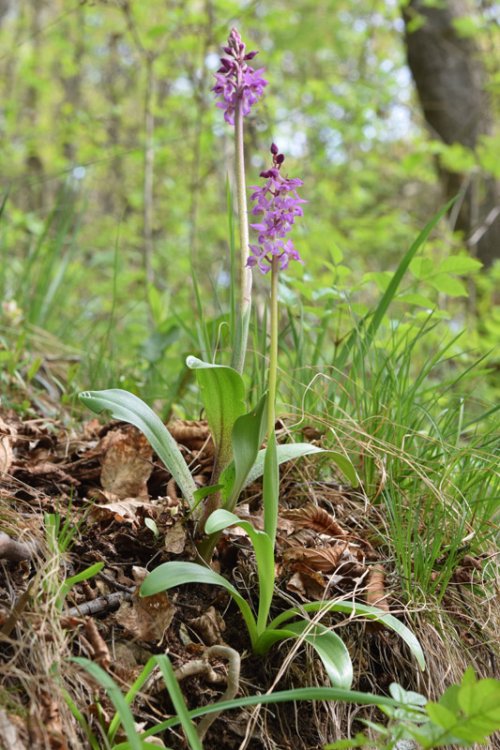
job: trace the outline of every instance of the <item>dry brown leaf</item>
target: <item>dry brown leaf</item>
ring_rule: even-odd
[[[301,568],[294,573],[287,583],[286,588],[293,593],[297,594],[307,600],[319,600],[323,598],[326,584],[321,574],[311,570],[306,570]]]
[[[146,438],[138,430],[118,429],[107,433],[101,444],[101,449],[104,454],[101,467],[101,484],[104,490],[112,493],[121,499],[128,498],[148,498],[147,483],[152,471],[152,450]]]
[[[167,530],[165,537],[165,550],[173,554],[180,554],[184,551],[186,544],[186,530],[183,522],[179,520],[171,527]]]
[[[284,517],[293,520],[297,528],[306,528],[313,529],[317,532],[337,537],[343,537],[348,534],[333,517],[333,516],[324,509],[311,505],[298,509],[291,509],[283,511]]]
[[[94,620],[86,616],[84,624],[84,630],[93,651],[92,657],[95,662],[100,665],[103,669],[107,670],[111,663],[110,653],[107,645],[100,633]]]
[[[90,514],[94,519],[107,518],[111,517],[115,520],[121,523],[127,523],[133,525],[138,524],[137,514],[138,508],[150,509],[155,508],[154,504],[143,500],[129,497],[122,500],[118,500],[100,505],[94,505],[91,510]],[[113,497],[110,493],[104,492],[101,494],[106,497]]]
[[[25,464],[21,469],[34,476],[52,476],[71,485],[77,486],[81,483],[77,479],[69,474],[59,465],[50,461],[42,461],[33,465]]]
[[[366,592],[365,596],[367,604],[377,607],[384,611],[389,612],[390,610],[384,585],[385,579],[385,572],[381,565],[374,565],[369,570],[366,585]]]
[[[203,420],[196,421],[176,420],[168,425],[169,430],[176,441],[186,446],[191,450],[199,450],[203,448],[203,452],[211,456],[214,451],[214,447],[207,421]]]
[[[115,616],[116,620],[127,633],[136,639],[147,642],[160,643],[173,619],[176,609],[164,592],[156,595],[143,598],[135,595],[132,602],[122,602]]]
[[[190,620],[189,624],[198,634],[202,639],[206,646],[210,646],[223,643],[222,633],[226,628],[225,623],[222,617],[215,607],[210,606],[204,614],[199,617]]]
[[[285,551],[284,555],[284,559],[287,564],[300,563],[304,564],[314,570],[325,573],[329,573],[336,570],[342,556],[348,547],[347,543],[338,543],[333,546],[316,549],[294,547]]]
[[[11,466],[13,459],[13,451],[11,442],[11,438],[14,428],[10,428],[4,420],[0,416],[0,475],[7,473]]]
[[[49,736],[49,742],[51,750],[68,750],[68,747],[63,729],[59,707],[55,699],[50,693],[44,691],[40,693],[41,715],[41,720],[43,725]]]

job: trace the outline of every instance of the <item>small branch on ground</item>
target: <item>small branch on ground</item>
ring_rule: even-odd
[[[35,542],[25,543],[15,541],[4,532],[0,532],[0,559],[4,559],[15,562],[19,562],[25,560],[32,560],[37,550]]]
[[[117,609],[123,600],[132,600],[134,588],[125,591],[121,590],[82,603],[65,611],[64,614],[67,617],[82,617],[90,615],[100,614],[112,610]]]

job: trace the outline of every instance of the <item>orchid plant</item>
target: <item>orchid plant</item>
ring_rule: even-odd
[[[285,157],[274,142],[271,146],[272,165],[260,175],[264,183],[252,188],[252,215],[257,220],[250,227],[258,234],[255,243],[249,243],[243,139],[243,121],[260,98],[267,83],[262,77],[263,69],[254,70],[250,64],[258,52],[248,52],[237,30],[230,33],[213,90],[225,120],[235,131],[236,190],[240,233],[239,308],[233,339],[232,367],[205,362],[195,357],[188,357],[187,365],[195,371],[207,418],[215,443],[215,459],[211,486],[199,491],[174,440],[159,418],[137,397],[125,391],[115,389],[81,394],[81,400],[96,412],[107,410],[116,418],[129,422],[142,430],[178,485],[193,515],[208,536],[200,543],[199,551],[206,564],[174,561],[160,565],[145,579],[140,594],[146,597],[186,583],[207,583],[225,588],[240,609],[254,652],[264,654],[275,642],[290,638],[301,638],[315,648],[333,685],[348,689],[352,684],[353,670],[348,650],[339,636],[319,621],[323,613],[335,611],[377,620],[398,633],[408,645],[421,668],[425,667],[424,655],[415,636],[396,618],[376,608],[359,603],[335,600],[315,602],[283,612],[272,620],[270,616],[275,584],[275,551],[279,495],[279,464],[292,458],[325,451],[305,443],[278,445],[275,432],[278,365],[278,274],[294,261],[303,262],[289,235],[306,202],[298,193],[303,184],[301,179],[284,176]],[[264,275],[270,274],[270,335],[268,389],[254,408],[247,412],[243,374],[251,307],[252,271],[255,267]],[[258,611],[255,615],[251,605],[230,582],[210,568],[208,564],[220,534],[230,526],[239,526],[248,536],[255,552],[259,585]],[[264,529],[259,530],[235,513],[240,495],[245,486],[263,474]],[[328,452],[353,485],[357,483],[355,469],[344,454]],[[260,448],[267,437],[266,449]],[[309,620],[308,613],[317,613]]]

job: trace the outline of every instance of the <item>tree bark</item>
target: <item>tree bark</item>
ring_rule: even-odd
[[[490,134],[492,126],[491,104],[486,93],[487,76],[475,38],[458,35],[455,20],[471,14],[466,0],[445,0],[432,8],[423,0],[410,0],[403,12],[405,26],[405,39],[408,62],[427,124],[435,135],[448,145],[457,143],[472,150],[476,149],[480,136]],[[463,233],[470,250],[487,266],[500,256],[500,185],[492,176],[478,171],[471,175],[464,175],[450,170],[439,164],[439,173],[446,200],[463,190],[463,197],[454,207],[455,228]]]

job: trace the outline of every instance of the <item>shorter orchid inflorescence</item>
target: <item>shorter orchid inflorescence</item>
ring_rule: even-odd
[[[223,49],[227,56],[221,57],[221,66],[215,75],[217,83],[212,89],[221,100],[216,106],[224,110],[224,118],[229,124],[234,125],[236,108],[239,101],[243,116],[249,115],[252,107],[261,97],[267,82],[262,76],[264,68],[255,70],[247,63],[259,53],[257,51],[245,52],[246,46],[242,41],[240,34],[236,29],[232,29],[228,39],[228,44]]]
[[[267,180],[264,186],[254,186],[251,199],[256,202],[251,214],[256,215],[262,214],[261,222],[250,224],[252,228],[258,232],[258,244],[250,244],[251,255],[246,264],[251,267],[258,266],[262,273],[266,273],[271,270],[273,258],[279,258],[279,270],[285,270],[288,266],[290,260],[302,261],[291,240],[285,238],[290,231],[295,221],[295,217],[304,215],[301,204],[308,202],[299,197],[296,189],[304,185],[300,178],[285,178],[280,171],[285,158],[279,151],[278,147],[273,143],[270,150],[273,157],[273,166],[259,175]]]

